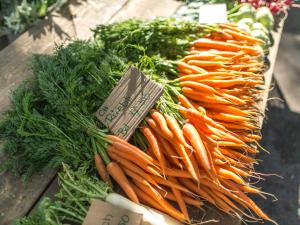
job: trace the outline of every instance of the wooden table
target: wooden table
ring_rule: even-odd
[[[10,102],[9,97],[14,89],[25,79],[32,75],[28,65],[28,61],[33,53],[51,53],[55,43],[59,43],[70,40],[74,37],[83,38],[89,38],[91,33],[89,29],[94,27],[98,24],[106,24],[123,20],[130,18],[151,19],[159,16],[166,17],[172,15],[180,5],[180,2],[173,0],[91,0],[87,1],[71,0],[69,5],[65,6],[60,10],[52,13],[43,21],[23,34],[16,40],[0,52],[0,113],[8,109]],[[19,218],[32,212],[42,197],[47,196],[53,197],[58,188],[56,176],[56,170],[51,170],[47,169],[40,174],[34,175],[28,184],[25,187],[20,178],[8,173],[4,173],[0,174],[0,224],[4,225],[11,224],[14,219]],[[271,64],[269,70],[265,73],[266,83],[266,89],[261,102],[261,108],[263,112],[265,109],[274,66],[282,29],[283,23],[282,22],[274,34],[274,45],[271,49],[269,57]],[[221,213],[212,207],[209,207],[204,218],[206,220],[210,219],[221,220],[220,224],[227,225],[237,225],[241,222]],[[0,162],[5,161],[5,156],[0,154]],[[196,211],[192,214],[197,214],[200,212]],[[263,118],[260,119],[262,124]]]

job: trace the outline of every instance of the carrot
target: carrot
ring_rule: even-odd
[[[186,204],[188,204],[194,206],[198,208],[200,208],[202,204],[200,200],[196,200],[196,199],[190,197],[183,194],[183,198]],[[176,201],[176,199],[173,193],[165,191],[159,190],[161,189],[156,189],[160,194],[161,195],[165,198],[172,201]]]
[[[259,216],[264,219],[273,222],[274,224],[278,224],[277,223],[269,218],[254,202],[242,192],[240,191],[238,191],[237,185],[232,182],[230,182],[226,181],[229,186],[231,187],[235,187],[236,195],[238,195],[244,202],[250,208]]]
[[[168,187],[177,189],[183,192],[188,194],[192,194],[192,192],[188,189],[184,187],[183,187],[180,185],[169,180],[154,176],[152,178],[158,183],[160,184]]]
[[[194,54],[186,56],[182,59],[185,61],[194,60],[209,60],[214,58],[218,56],[207,52],[202,52],[200,53]]]
[[[184,137],[183,133],[177,121],[174,117],[167,115],[165,115],[166,121],[169,128],[174,135],[178,141],[186,147],[189,146],[186,141]]]
[[[227,129],[225,127],[203,114],[202,114],[196,110],[192,109],[184,109],[186,110],[181,109],[185,112],[186,112],[186,116],[190,119],[192,119],[196,122],[200,124],[202,124],[204,122],[211,126],[219,129],[220,130],[227,132]]]
[[[254,54],[258,54],[258,52],[255,48],[247,46],[240,46],[235,44],[231,44],[226,42],[219,41],[215,41],[205,38],[201,38],[197,40],[194,43],[195,46],[198,47],[214,48],[218,50],[224,50],[235,51],[235,52],[239,51],[243,51],[247,53]]]
[[[213,204],[215,204],[215,202],[210,195],[209,195],[193,182],[191,180],[187,179],[180,179],[180,183],[184,185],[184,186],[188,188],[195,193],[196,193],[204,199]]]
[[[228,88],[239,85],[250,86],[255,86],[259,84],[263,84],[261,82],[248,80],[243,79],[239,78],[241,79],[229,80],[201,80],[201,82],[210,86],[221,88]]]
[[[149,127],[143,127],[139,129],[141,130],[141,131],[144,135],[148,141],[155,155],[159,162],[163,172],[163,174],[165,174],[166,162],[164,156],[162,152],[162,148],[160,144],[157,139],[157,138],[153,132]]]
[[[157,110],[151,109],[150,112],[150,116],[154,119],[156,123],[160,128],[161,133],[169,140],[173,140],[175,138],[173,134],[168,127],[167,124],[165,117],[159,112]]]
[[[232,115],[242,116],[246,116],[249,115],[248,113],[243,110],[242,110],[237,107],[226,105],[219,105],[207,103],[201,103],[201,106],[205,108],[209,108],[206,110],[219,111],[224,113],[228,113]]]
[[[136,165],[132,162],[116,155],[115,153],[110,152],[109,155],[112,159],[121,165],[122,167],[135,172],[136,173],[145,178],[151,183],[152,183],[157,186],[159,185],[152,179],[152,177],[148,174],[142,169],[138,166]]]
[[[172,163],[180,168],[182,168],[182,165],[178,159],[176,152],[173,148],[171,144],[166,140],[163,138],[159,136],[158,135],[158,139],[162,146],[162,148],[167,157],[171,160]]]
[[[190,178],[192,178],[192,176],[188,171],[179,169],[172,168],[168,168],[167,166],[166,171],[166,176],[175,177]]]
[[[222,31],[234,37],[235,39],[245,41],[256,44],[263,44],[266,43],[262,40],[257,38],[252,37],[249,35],[244,34],[239,31],[235,31],[231,29],[225,29]]]
[[[150,196],[163,207],[166,213],[173,217],[182,222],[186,221],[186,220],[183,214],[181,213],[176,209],[172,206],[166,201],[164,199],[155,189],[155,188],[150,185],[144,178],[142,181],[139,181],[135,180],[135,184],[142,190]]]
[[[138,197],[141,201],[143,203],[159,210],[163,212],[167,213],[167,210],[166,210],[156,201],[149,195],[136,185],[134,184],[132,184],[132,186]]]
[[[211,166],[209,162],[208,155],[209,154],[205,148],[205,147],[201,139],[201,138],[196,129],[192,124],[185,124],[183,127],[183,132],[185,136],[190,142],[193,147],[194,148],[196,157],[200,164],[206,171],[210,172],[211,170]]]
[[[184,82],[180,82],[180,86],[183,87],[188,87],[193,88],[199,91],[209,93],[216,93],[216,90],[213,88],[209,86],[198,82],[190,81],[182,81]]]
[[[256,161],[255,159],[238,152],[224,148],[219,148],[219,149],[223,154],[233,158],[237,160],[241,160],[244,161],[249,164],[255,163]]]
[[[198,166],[197,159],[196,161],[195,154],[193,153],[189,155],[190,160],[197,176],[199,178],[195,181],[198,181],[199,180],[201,176],[199,167]]]
[[[139,201],[131,185],[123,171],[117,163],[111,161],[107,166],[106,168],[108,172],[114,179],[126,194],[133,202],[138,203],[139,203]]]
[[[218,175],[225,179],[229,179],[234,181],[235,182],[239,184],[245,185],[245,183],[243,179],[234,173],[228,170],[224,169],[220,167],[216,167],[216,172],[217,170]]]
[[[138,163],[142,163],[148,165],[153,165],[155,164],[155,160],[151,157],[149,156],[141,150],[135,147],[133,149],[130,145],[124,144],[121,142],[114,142],[113,145],[108,146],[108,149],[112,146],[119,150],[120,153],[117,154],[121,154],[126,156],[124,157],[128,159],[130,158]]]
[[[189,70],[193,73],[202,74],[202,73],[206,73],[206,70],[205,70],[201,68],[192,66],[184,62],[179,62],[181,61],[177,62],[178,68],[183,68],[187,70]]]
[[[99,155],[100,154],[95,154],[94,158],[96,167],[97,170],[99,175],[103,181],[107,183],[112,187],[112,183],[108,173],[106,169],[106,167],[102,159]]]
[[[182,106],[186,108],[190,108],[195,109],[195,107],[193,105],[184,95],[180,94],[178,95],[177,96],[178,100],[182,105]]]
[[[171,189],[175,197],[176,201],[177,202],[179,207],[181,211],[184,215],[187,221],[191,221],[190,220],[189,216],[186,205],[181,192],[175,188],[173,187],[171,187]],[[178,184],[177,179],[173,177],[169,177],[169,180],[173,182]]]
[[[207,94],[194,91],[194,93],[193,94],[189,94],[185,93],[185,96],[190,99],[194,101],[207,103],[224,104],[233,104],[229,102],[229,101],[219,97],[212,95],[207,95]]]
[[[218,62],[220,61],[203,61],[195,60],[191,60],[187,62],[189,65],[193,66],[197,66],[198,68],[201,67],[199,68],[206,67],[204,68],[209,67],[223,67],[226,63],[222,61]]]
[[[235,123],[242,122],[250,122],[251,120],[249,118],[242,116],[231,115],[231,114],[219,112],[212,112],[207,115],[213,119],[220,120],[218,121],[231,122]]]
[[[182,81],[197,81],[210,78],[217,77],[215,76],[229,77],[233,75],[235,75],[230,72],[206,72],[208,73],[200,74],[193,74],[181,76],[181,77],[177,79],[181,82]]]
[[[236,124],[238,123],[232,123],[219,121],[218,123],[223,126],[227,128],[227,129],[238,130],[249,130],[258,129],[257,127],[251,124],[247,123],[242,123]]]
[[[198,175],[193,165],[189,156],[186,151],[186,150],[182,144],[178,143],[173,143],[173,145],[176,150],[178,154],[181,158],[182,159],[184,164],[189,172],[193,178],[194,180],[199,181],[198,179]]]

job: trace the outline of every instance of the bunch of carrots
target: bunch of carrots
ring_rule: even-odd
[[[140,129],[148,144],[148,148],[146,152],[118,137],[111,135],[106,136],[109,143],[107,152],[111,160],[105,168],[102,163],[102,157],[95,155],[95,161],[99,174],[104,181],[111,182],[107,173],[112,176],[131,200],[137,203],[143,203],[159,210],[173,217],[182,222],[191,223],[187,206],[202,207],[204,201],[211,203],[224,212],[242,218],[246,221],[253,221],[268,220],[275,223],[245,194],[250,193],[258,194],[265,198],[266,193],[255,187],[250,182],[250,178],[261,179],[260,175],[254,172],[253,166],[258,161],[253,157],[258,151],[256,142],[260,140],[258,118],[260,113],[257,107],[257,102],[260,92],[260,88],[264,83],[262,72],[264,65],[261,61],[262,53],[256,46],[264,42],[238,29],[234,24],[219,24],[220,31],[203,38],[194,41],[188,55],[178,62],[179,77],[168,84],[173,86],[178,109],[185,121],[178,121],[172,116],[157,109],[152,109]],[[169,201],[177,203],[177,209]]]

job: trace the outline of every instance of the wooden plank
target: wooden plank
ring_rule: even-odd
[[[130,18],[147,19],[153,19],[157,17],[168,17],[172,15],[177,9],[181,4],[179,1],[171,0],[161,0],[157,1],[145,0],[131,0],[130,2],[125,5],[123,9],[114,16],[109,22],[111,23],[115,22],[119,22]]]
[[[2,112],[8,108],[10,102],[9,97],[11,93],[22,81],[30,76],[31,72],[28,66],[28,61],[33,54],[38,53],[50,53],[56,43],[59,43],[78,34],[82,37],[88,36],[90,32],[87,28],[80,30],[78,24],[76,32],[72,20],[74,15],[78,15],[82,12],[86,12],[85,7],[89,6],[86,1],[78,5],[78,1],[74,0],[68,6],[64,6],[61,10],[54,12],[47,19],[23,34],[15,41],[0,52],[0,111]],[[11,224],[14,219],[21,217],[28,213],[33,206],[43,193],[44,191],[56,174],[56,170],[48,170],[40,175],[34,175],[26,187],[19,178],[9,173],[0,174],[0,215],[1,213],[0,223],[4,225]],[[86,21],[95,17],[100,21],[108,21],[118,10],[119,0],[102,0],[101,4],[98,8],[98,15],[86,13],[82,19]],[[0,163],[5,160],[5,156],[0,156]]]
[[[91,33],[90,29],[95,28],[99,24],[105,24],[127,4],[130,0],[112,0],[108,1],[98,0],[89,0],[84,3],[80,4],[85,4],[83,8],[81,5],[81,10],[78,10],[78,6],[74,5],[69,6],[73,16],[73,21],[77,38],[82,39],[86,39],[90,37]]]
[[[138,126],[146,116],[155,103],[162,94],[163,92],[163,87],[159,84],[156,83],[147,77],[135,67],[129,67],[109,96],[97,111],[96,114],[97,118],[114,134],[126,140],[129,140],[131,136],[135,131]]]
[[[265,82],[264,86],[264,90],[261,97],[262,100],[259,103],[259,107],[260,111],[264,114],[267,106],[267,102],[272,79],[277,55],[278,50],[284,24],[285,20],[281,19],[276,28],[276,31],[272,31],[272,35],[274,40],[274,44],[273,45],[270,49],[270,54],[269,52],[268,58],[270,65],[268,69],[264,74]],[[264,118],[262,115],[259,119],[259,126],[262,127]]]

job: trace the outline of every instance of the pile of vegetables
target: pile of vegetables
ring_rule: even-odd
[[[258,38],[264,41],[264,43],[260,45],[266,50],[272,44],[271,41],[270,32],[274,26],[274,18],[270,9],[266,6],[260,7],[255,7],[250,3],[237,4],[237,2],[233,1],[205,1],[198,0],[194,1],[189,1],[179,9],[175,16],[177,18],[178,18],[190,21],[199,21],[199,9],[203,4],[212,3],[226,3],[228,11],[227,13],[228,17],[228,21],[238,24],[239,28],[249,33],[254,37]]]
[[[291,7],[294,2],[293,0],[241,0],[241,3],[250,3],[253,7],[257,8],[262,7],[268,7],[271,11],[273,15],[276,15],[282,13],[286,13],[289,8]]]
[[[251,33],[251,35],[264,41],[266,43],[262,46],[266,48],[271,45],[270,35],[270,31],[274,28],[274,18],[269,8],[265,7],[261,7],[256,10],[250,3],[246,3],[241,5],[237,5],[236,7],[231,9],[228,15],[229,20],[237,24],[239,28],[247,32]]]
[[[261,180],[261,174],[255,173],[253,166],[258,162],[253,155],[259,152],[257,141],[261,138],[257,121],[260,114],[257,104],[263,83],[264,59],[262,49],[257,45],[264,44],[262,40],[254,37],[232,24],[220,24],[216,26],[204,26],[197,23],[173,19],[157,19],[152,21],[131,20],[106,26],[98,26],[94,31],[94,39],[87,41],[75,41],[65,46],[58,46],[53,55],[36,55],[32,60],[33,77],[21,85],[15,92],[12,98],[12,108],[5,114],[0,127],[0,138],[5,141],[4,150],[9,159],[0,167],[22,174],[27,179],[35,172],[46,166],[61,167],[61,163],[66,163],[64,175],[60,175],[61,190],[57,202],[51,203],[46,199],[37,215],[19,220],[17,224],[32,224],[40,218],[44,218],[44,224],[64,224],[70,221],[80,224],[84,217],[91,198],[98,198],[109,202],[107,192],[115,188],[114,180],[132,202],[125,201],[126,205],[142,203],[158,210],[181,222],[188,223],[195,222],[195,218],[190,217],[187,205],[201,208],[205,202],[210,202],[225,213],[250,221],[272,220],[248,197],[247,192],[264,196],[268,194],[253,186],[254,179]],[[99,108],[120,79],[129,65],[133,65],[142,71],[154,81],[164,86],[164,92],[160,99],[141,124],[129,142],[111,134],[94,116],[95,111]],[[96,170],[106,185],[94,178]],[[165,224],[156,220],[149,218],[150,224]],[[67,172],[69,167],[80,174]],[[146,208],[140,210],[147,219]],[[119,204],[124,201],[117,197]],[[162,214],[161,218],[169,218]]]

